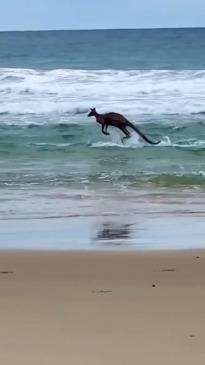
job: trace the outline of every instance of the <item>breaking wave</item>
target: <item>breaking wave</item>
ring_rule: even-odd
[[[143,114],[150,114],[154,115],[167,114],[189,114],[204,115],[205,83],[205,71],[193,71],[189,70],[185,71],[155,70],[146,71],[138,70],[127,71],[109,70],[94,71],[90,70],[58,69],[50,71],[39,71],[31,69],[24,69],[16,68],[12,69],[4,68],[0,68],[0,94],[1,98],[0,115],[10,114],[15,115],[33,114],[37,115],[60,114],[67,114],[73,116],[86,113],[90,107],[94,106],[102,112],[112,110],[124,113],[130,117]]]

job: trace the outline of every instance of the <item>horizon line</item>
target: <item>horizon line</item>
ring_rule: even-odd
[[[63,29],[65,28],[59,29],[31,29],[13,30],[0,30],[0,33],[13,32],[45,32],[64,31],[106,31],[125,30],[162,30],[181,29],[205,29],[205,26],[175,26],[173,27],[150,27],[131,28],[133,27],[129,28],[125,27],[126,28],[85,28],[67,29]]]

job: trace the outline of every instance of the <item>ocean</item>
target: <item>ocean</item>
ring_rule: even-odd
[[[205,29],[157,29],[151,30],[48,31],[40,32],[0,32],[0,216],[2,220],[38,219],[59,217],[122,216],[179,212],[200,214],[204,212],[205,162]],[[146,145],[133,131],[131,139],[122,144],[120,135],[117,130],[110,128],[110,136],[103,135],[94,118],[87,118],[89,107],[95,107],[99,113],[112,111],[121,113],[134,123],[152,140],[162,140],[158,146]]]

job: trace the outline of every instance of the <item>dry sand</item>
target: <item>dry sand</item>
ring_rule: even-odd
[[[205,252],[192,251],[143,253],[121,252],[117,253],[101,252],[0,252],[0,364],[5,365],[65,365],[103,365],[107,364],[126,365],[134,364],[145,365],[151,364],[162,365],[205,364]]]

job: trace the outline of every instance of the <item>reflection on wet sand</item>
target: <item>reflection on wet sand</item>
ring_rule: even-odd
[[[102,243],[102,241],[105,245],[107,243],[116,245],[120,245],[125,243],[124,239],[125,240],[128,241],[131,235],[131,224],[124,224],[121,222],[104,222],[100,228],[98,229],[96,234],[95,241],[97,243]]]

